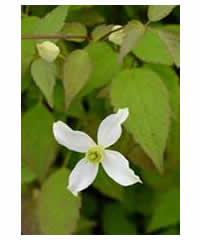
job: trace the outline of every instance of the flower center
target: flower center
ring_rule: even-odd
[[[104,154],[104,148],[101,146],[97,145],[97,146],[90,148],[86,154],[86,157],[89,162],[94,163],[100,163],[102,161]]]

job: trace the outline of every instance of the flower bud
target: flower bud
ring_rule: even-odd
[[[48,62],[52,62],[56,59],[60,52],[60,49],[53,43],[49,41],[45,41],[45,42],[40,43],[42,44],[37,44],[37,47],[38,53],[40,57]]]
[[[124,29],[121,29],[121,30],[111,33],[108,38],[110,41],[118,45],[121,45],[124,37]],[[116,30],[122,27],[121,25],[115,25],[112,29],[112,31]]]

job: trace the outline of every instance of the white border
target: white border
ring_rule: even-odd
[[[178,0],[163,0],[165,1],[159,0],[135,0],[137,1],[131,0],[98,0],[53,0],[22,0],[20,1],[19,1],[21,5],[151,5],[149,4],[156,5],[179,5],[184,1]]]
[[[0,126],[1,136],[1,171],[0,178],[1,176],[0,221],[0,235],[2,239],[20,239],[24,240],[47,239],[114,239],[118,240],[125,239],[140,239],[144,240],[163,239],[200,239],[199,228],[199,206],[200,202],[199,185],[200,166],[199,147],[200,130],[199,132],[200,116],[199,111],[200,93],[199,64],[200,66],[199,55],[200,51],[199,46],[200,42],[199,25],[199,2],[192,0],[156,0],[149,1],[139,0],[135,1],[119,0],[93,1],[83,0],[21,0],[3,1],[1,5],[1,51],[0,63],[1,69],[1,92],[0,96],[1,112],[1,122]],[[20,187],[21,183],[20,170],[20,154],[21,149],[20,132],[20,115],[20,56],[20,5],[65,5],[145,5],[156,4],[160,5],[165,4],[181,4],[181,236],[159,235],[150,235],[142,236],[138,235],[126,236],[119,236],[115,235],[111,236],[101,235],[97,236],[85,236],[71,235],[67,236],[51,235],[25,235],[21,236],[20,231],[21,227],[20,220]]]

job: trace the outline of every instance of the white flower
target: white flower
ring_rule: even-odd
[[[124,29],[121,29],[121,30],[111,33],[108,38],[109,40],[110,41],[118,45],[121,45],[123,41],[124,35],[125,37]],[[112,29],[112,31],[116,30],[120,28],[122,28],[122,26],[120,25],[115,25]]]
[[[38,50],[38,53],[40,57],[48,62],[53,62],[57,57],[60,53],[60,49],[53,43],[49,41],[46,41],[36,45]]]
[[[97,139],[98,145],[86,134],[80,131],[75,131],[73,130],[63,122],[59,121],[53,124],[53,132],[56,139],[58,143],[66,147],[71,150],[83,153],[86,153],[84,158],[80,160],[72,171],[69,177],[69,183],[67,188],[76,196],[81,191],[85,189],[90,185],[91,185],[97,175],[98,171],[99,164],[101,163],[105,171],[113,180],[122,185],[126,186],[134,184],[138,182],[143,183],[140,179],[129,166],[128,160],[120,153],[116,151],[105,149],[115,143],[120,137],[122,130],[121,125],[127,118],[129,113],[127,108],[123,109],[119,109],[117,113],[110,115],[103,120],[100,125],[98,129]]]

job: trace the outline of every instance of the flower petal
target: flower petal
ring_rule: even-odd
[[[83,153],[87,152],[90,148],[95,146],[96,145],[94,141],[86,134],[83,132],[79,131],[75,131],[71,129],[68,125],[60,121],[59,121],[53,124],[53,132],[56,139],[58,143],[66,147],[71,150]]]
[[[105,151],[105,156],[102,162],[103,167],[107,174],[115,181],[120,184],[124,186],[126,186],[134,184],[138,182],[142,183],[142,181],[140,179],[134,172],[130,167],[129,169],[129,163],[127,159],[120,153],[116,151],[106,150]]]
[[[110,146],[112,145],[120,138],[122,130],[121,125],[127,118],[129,113],[128,110],[128,108],[123,108],[125,109],[119,109],[117,113],[113,114],[110,115],[103,120],[100,125],[98,129],[98,143],[99,145],[103,145],[105,148]]]
[[[98,172],[98,164],[94,164],[90,163],[84,158],[81,160],[80,160],[72,171],[69,177],[69,183],[67,188],[76,196],[77,196],[78,192],[79,192],[87,188],[94,180],[95,179]]]

